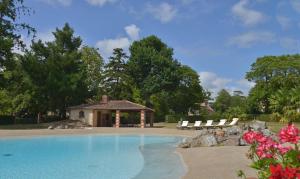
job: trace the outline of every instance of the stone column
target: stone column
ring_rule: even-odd
[[[145,110],[141,110],[140,119],[141,128],[144,128],[145,126]]]
[[[116,110],[116,119],[115,123],[116,121],[115,127],[118,128],[120,127],[120,110]]]
[[[93,110],[93,127],[97,127],[97,121],[98,117],[97,116],[98,114],[96,110]]]

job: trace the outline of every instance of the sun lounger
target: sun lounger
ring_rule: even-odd
[[[201,126],[200,126],[202,122],[203,121],[195,121],[194,125],[192,126],[187,126],[190,128],[200,129]]]
[[[216,125],[214,126],[217,127],[224,127],[227,120],[228,119],[220,119],[220,122]]]
[[[236,125],[239,119],[240,118],[233,118],[230,124],[226,125],[228,126],[232,126]]]
[[[203,126],[201,127],[207,127],[205,128],[214,127],[213,124],[213,120],[207,120],[206,124]]]
[[[182,129],[188,128],[188,121],[182,121],[182,123],[179,127],[178,125],[177,128]]]

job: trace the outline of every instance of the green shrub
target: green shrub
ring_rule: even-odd
[[[46,117],[42,118],[41,122],[46,123],[57,121],[62,120],[59,116],[44,116]]]
[[[1,115],[0,116],[0,125],[5,125],[14,124],[14,120],[15,118],[13,116]]]
[[[172,115],[166,115],[165,118],[165,122],[170,123],[178,123],[178,121],[182,120],[180,119],[185,120],[187,116],[185,115],[178,115],[174,114]]]
[[[37,119],[33,117],[26,117],[20,118],[22,117],[16,117],[15,120],[16,120],[16,124],[36,124],[37,123]]]

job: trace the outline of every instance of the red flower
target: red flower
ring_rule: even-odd
[[[270,169],[271,175],[269,178],[270,179],[299,179],[300,175],[299,174],[299,169],[295,168],[285,167],[285,169],[284,170],[280,164],[276,164],[278,165],[270,165]]]
[[[278,165],[270,165],[270,169],[271,175],[269,178],[270,179],[282,179],[283,177],[283,170],[281,165],[277,164]]]
[[[288,179],[293,179],[297,178],[298,179],[297,174],[298,176],[297,171],[299,171],[295,168],[290,168],[286,167],[284,171],[284,175],[283,176]]]
[[[288,125],[288,126],[281,129],[279,133],[279,137],[281,142],[283,143],[288,142],[296,144],[298,143],[298,140],[300,140],[299,131],[299,129],[292,124],[293,125]]]

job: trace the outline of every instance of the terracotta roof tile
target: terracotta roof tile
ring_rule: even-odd
[[[84,104],[76,106],[72,106],[67,109],[98,109],[115,110],[143,110],[154,111],[154,110],[145,106],[135,103],[131,102],[127,100],[111,100],[106,103],[102,103],[90,104]]]

